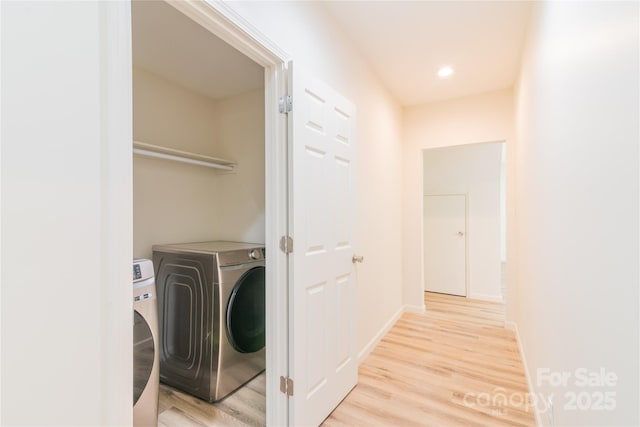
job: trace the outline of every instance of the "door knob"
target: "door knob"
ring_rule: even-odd
[[[353,255],[352,259],[352,263],[362,263],[364,261],[364,257],[363,256]]]
[[[459,231],[456,233],[460,236],[463,236],[464,234],[464,232],[463,231]]]

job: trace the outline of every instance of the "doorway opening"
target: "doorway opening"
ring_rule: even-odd
[[[157,2],[135,1],[131,5],[133,109],[133,253],[136,258],[155,259],[154,246],[186,243],[217,242],[216,251],[229,251],[231,241],[234,249],[245,249],[237,243],[254,245],[245,251],[248,259],[230,265],[214,254],[213,265],[201,261],[202,274],[182,261],[178,270],[166,274],[173,286],[169,292],[158,283],[159,297],[175,296],[170,311],[160,298],[160,330],[171,331],[171,339],[159,340],[162,379],[162,357],[185,358],[179,381],[161,387],[159,413],[171,425],[183,425],[197,420],[204,425],[215,424],[287,424],[287,400],[276,393],[279,375],[287,371],[287,318],[279,314],[286,310],[287,272],[286,256],[277,250],[277,236],[286,234],[287,218],[286,143],[286,119],[277,117],[277,98],[283,87],[284,56],[268,47],[260,35],[249,35],[234,13],[223,6],[199,2]],[[262,336],[262,366],[266,366],[266,375],[247,354],[260,354],[237,349],[237,341],[228,336],[227,329],[236,330],[240,325],[252,334],[251,350],[257,342],[253,335]],[[260,270],[262,279],[249,281],[261,292],[240,292],[248,282],[239,266],[250,272]],[[222,276],[233,278],[228,310],[222,296]],[[202,380],[199,385],[177,386],[189,374]],[[243,362],[254,373],[241,381],[236,378]],[[233,301],[248,300],[262,307],[249,307],[247,314]],[[207,381],[212,390],[208,397],[199,396],[198,388]],[[223,371],[232,373],[226,386],[220,383]],[[228,355],[222,355],[222,340],[229,338]],[[192,396],[221,402],[208,404]],[[189,318],[175,320],[185,311]],[[202,358],[191,357],[199,350]],[[198,346],[193,338],[202,336]],[[206,354],[219,351],[219,357]],[[183,303],[192,308],[180,309]],[[204,285],[198,288],[196,278]],[[223,323],[234,323],[226,329]],[[265,266],[253,266],[254,261]]]
[[[506,229],[506,142],[488,142],[423,150],[423,285],[425,291],[448,294],[503,303],[505,295]]]

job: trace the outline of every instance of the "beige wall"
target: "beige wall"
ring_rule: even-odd
[[[314,76],[331,86],[355,104],[357,111],[356,125],[357,149],[357,210],[356,239],[359,251],[366,261],[358,267],[358,349],[364,350],[402,306],[402,237],[400,227],[402,220],[402,201],[401,197],[402,177],[401,109],[321,5],[314,2],[230,2],[229,4],[250,23],[272,40],[292,57],[295,65],[311,71]]]
[[[422,203],[423,193],[422,162],[422,151],[429,148],[446,147],[483,142],[507,141],[507,168],[510,169],[512,152],[509,148],[512,143],[513,123],[513,92],[509,89],[498,91],[404,109],[404,154],[403,237],[403,263],[404,303],[421,310],[423,306],[422,237]],[[507,216],[508,220],[507,235],[510,235],[510,218],[512,214],[508,201]],[[507,259],[511,251],[508,237],[507,246]],[[507,184],[507,199],[510,200],[510,185]],[[507,178],[511,175],[508,169]]]
[[[238,160],[237,173],[218,175],[218,193],[221,199],[213,201],[217,204],[218,226],[216,233],[218,239],[258,243],[265,243],[265,145],[264,134],[265,124],[264,101],[264,91],[260,90],[220,100],[217,104],[216,116],[217,140],[216,149],[220,157]]]
[[[134,140],[238,161],[237,173],[223,173],[213,169],[134,155],[134,257],[151,258],[153,244],[227,239],[263,243],[265,230],[264,215],[265,204],[264,169],[264,93],[260,90],[222,100],[214,100],[189,91],[145,70],[134,68]]]
[[[554,425],[638,425],[639,377],[639,179],[640,55],[638,2],[539,2],[536,6],[517,90],[517,140],[518,286],[515,295],[517,305],[513,313],[518,327],[534,391],[546,397],[554,395]],[[614,383],[603,387],[579,386],[577,368],[599,377],[601,369],[616,376]],[[565,372],[569,375],[566,388],[537,376],[545,371],[559,374]],[[585,409],[576,409],[566,393],[579,396]],[[551,424],[548,410],[540,417],[545,425]],[[593,408],[600,401],[606,409]],[[603,393],[614,393],[608,399]]]

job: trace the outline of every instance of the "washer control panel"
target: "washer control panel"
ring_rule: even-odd
[[[142,278],[141,267],[140,269],[140,264],[133,264],[133,281],[138,280]]]
[[[154,273],[153,264],[151,260],[143,259],[137,259],[133,261],[132,278],[134,283],[146,280],[154,277]]]

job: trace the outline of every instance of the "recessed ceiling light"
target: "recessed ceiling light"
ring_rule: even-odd
[[[438,71],[438,76],[442,78],[448,77],[449,76],[453,74],[453,70],[450,66],[446,66],[441,68]]]

